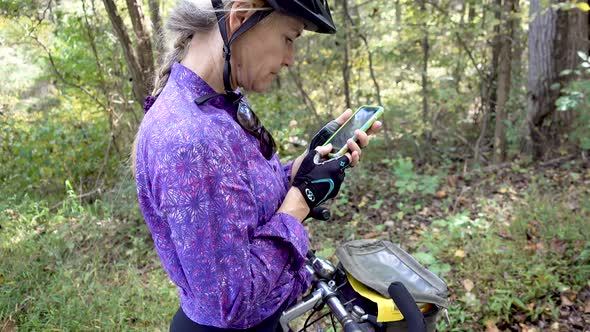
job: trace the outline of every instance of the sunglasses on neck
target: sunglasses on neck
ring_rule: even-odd
[[[259,148],[263,156],[268,160],[272,159],[273,155],[276,153],[277,149],[276,143],[271,134],[262,124],[260,120],[249,106],[243,99],[243,95],[231,92],[224,95],[230,101],[234,104],[238,103],[237,114],[237,121],[240,126],[254,136],[259,142]],[[196,105],[200,105],[210,100],[215,97],[224,94],[214,94],[200,97],[195,100]]]
[[[276,152],[277,148],[276,143],[271,134],[262,124],[260,120],[248,105],[248,104],[241,100],[238,105],[237,116],[238,123],[247,131],[259,140],[260,144],[260,151],[267,160],[270,160]]]

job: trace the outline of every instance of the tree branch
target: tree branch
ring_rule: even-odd
[[[129,13],[135,35],[138,41],[137,50],[137,59],[142,70],[143,78],[144,82],[146,83],[151,81],[151,77],[154,71],[153,51],[150,36],[146,28],[144,16],[140,1],[134,0],[126,0]]]
[[[104,110],[108,113],[108,108],[94,95],[84,87],[74,83],[68,81],[59,71],[53,57],[51,52],[46,45],[42,43],[36,35],[31,31],[29,33],[29,37],[35,41],[46,53],[50,62],[51,67],[58,79],[67,85],[78,89],[81,91],[93,100]],[[19,22],[15,21],[15,23],[22,27],[22,28],[26,30],[26,28],[22,26]]]
[[[294,70],[289,67],[288,70],[289,74],[293,80],[304,100],[306,105],[310,108],[318,120],[320,119],[319,112],[318,114],[317,110],[314,105],[313,102],[307,93],[306,93],[300,78],[299,74],[294,72]]]
[[[145,97],[149,94],[148,87],[143,79],[141,67],[132,47],[132,43],[121,18],[118,13],[117,8],[113,0],[103,0],[103,3],[108,14],[111,24],[120,43],[133,81],[132,84],[135,100],[140,104],[142,104]]]

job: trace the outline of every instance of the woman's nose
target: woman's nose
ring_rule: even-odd
[[[295,53],[293,48],[291,46],[283,60],[283,66],[288,67],[293,65],[294,63],[294,59]]]

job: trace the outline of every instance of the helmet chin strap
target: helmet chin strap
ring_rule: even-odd
[[[230,78],[231,76],[231,66],[230,62],[231,56],[231,51],[230,46],[238,37],[251,28],[272,12],[271,10],[265,10],[257,11],[248,18],[235,32],[229,40],[226,25],[226,16],[222,0],[211,0],[214,9],[218,20],[218,23],[224,44],[223,48],[224,60],[224,69],[223,74],[224,88],[226,93],[232,93],[233,91]]]

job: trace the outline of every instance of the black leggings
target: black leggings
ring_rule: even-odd
[[[287,306],[285,302],[274,314],[267,318],[259,324],[253,327],[246,329],[225,329],[197,324],[197,323],[189,319],[180,307],[177,311],[170,325],[170,332],[244,332],[252,332],[256,331],[269,332],[275,332],[282,331],[279,322],[280,316]]]

